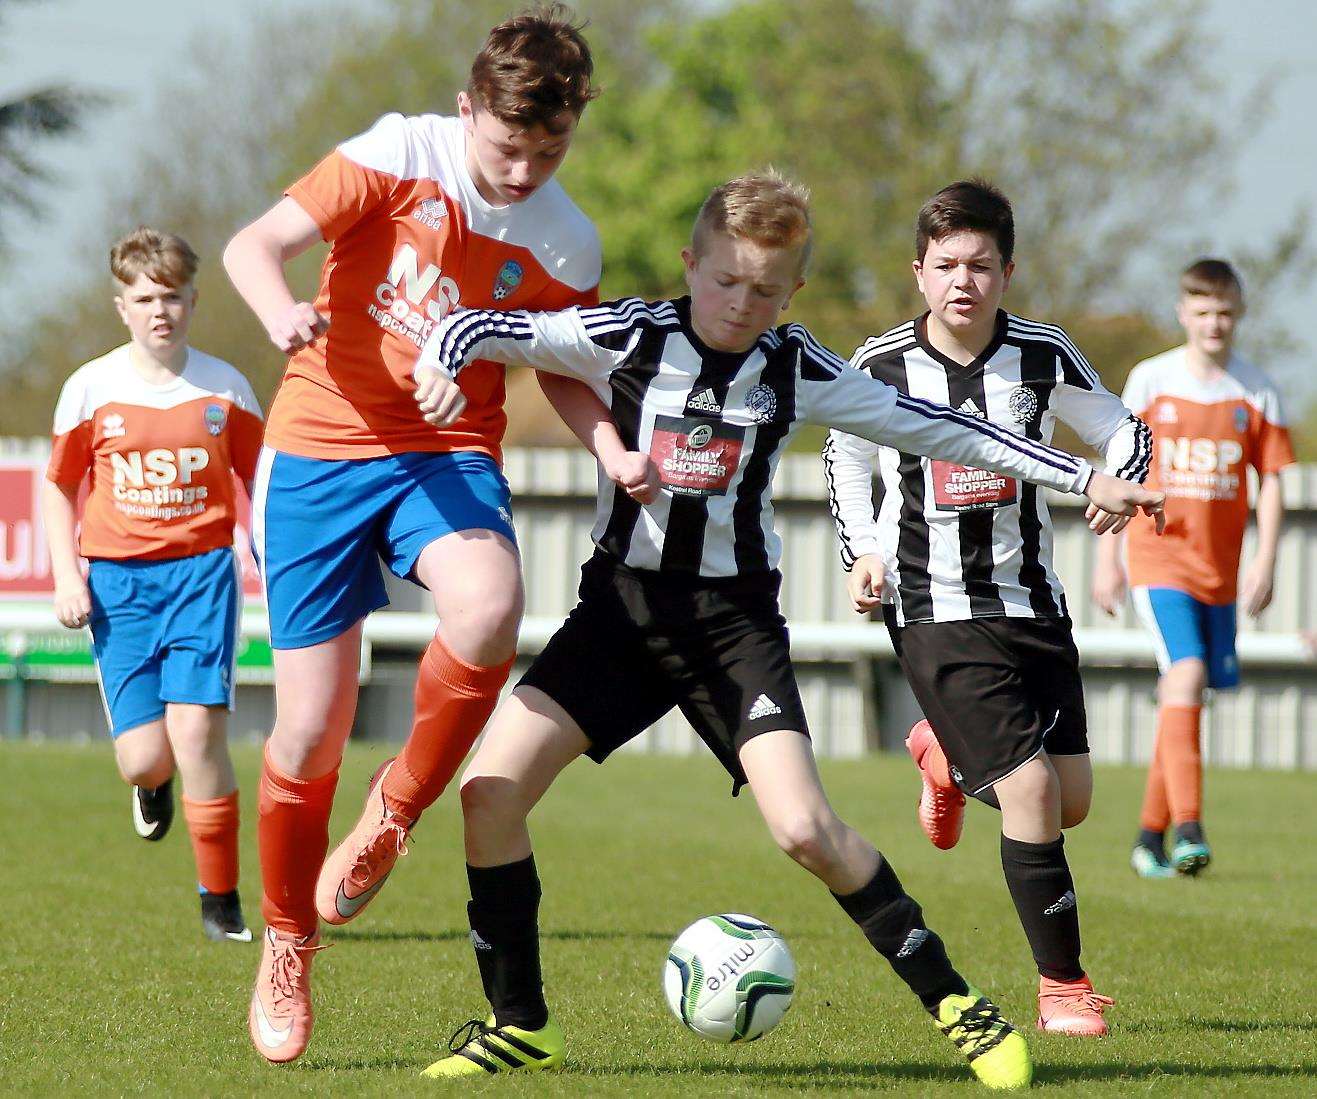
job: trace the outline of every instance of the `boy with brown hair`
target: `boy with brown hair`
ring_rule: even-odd
[[[260,410],[246,379],[231,365],[187,346],[187,334],[198,297],[194,282],[199,259],[182,238],[142,226],[115,243],[110,252],[116,308],[131,337],[128,343],[80,367],[65,383],[55,410],[52,453],[42,493],[42,512],[51,554],[57,618],[67,629],[90,628],[97,672],[120,773],[131,785],[134,829],[146,841],[162,840],[173,818],[172,781],[176,770],[183,783],[182,803],[197,867],[203,931],[211,940],[251,941],[238,896],[238,792],[226,738],[226,711],[232,708],[240,593],[234,552],[235,476],[250,487],[261,442]],[[78,530],[79,491],[89,478],[89,487]],[[91,562],[85,580],[79,555]]]
[[[796,429],[808,422],[834,424],[951,460],[977,463],[1069,491],[1084,492],[1114,513],[1161,506],[1155,494],[1091,470],[1082,460],[945,408],[913,399],[848,367],[800,326],[776,323],[803,282],[811,238],[806,192],[773,174],[744,176],[715,189],[702,208],[683,258],[690,297],[651,304],[635,299],[544,314],[475,310],[451,315],[429,339],[417,369],[417,401],[429,420],[441,426],[462,413],[463,397],[455,382],[474,359],[522,362],[584,380],[612,404],[623,447],[649,458],[663,483],[658,499],[644,506],[602,485],[594,533],[596,553],[582,568],[580,602],[532,665],[498,715],[462,780],[472,940],[493,1019],[467,1024],[426,1076],[453,1076],[550,1067],[562,1062],[564,1041],[541,989],[537,919],[541,891],[525,819],[561,770],[582,754],[599,762],[677,706],[732,777],[734,794],[747,784],[778,846],[823,883],[990,1087],[1022,1087],[1032,1078],[1027,1046],[989,1000],[965,982],[884,857],[838,817],[820,784],[778,602],[780,541],[773,527],[771,486],[776,466]]]
[[[1135,365],[1126,384],[1123,401],[1149,421],[1155,448],[1150,483],[1167,494],[1167,534],[1158,539],[1139,522],[1129,529],[1127,547],[1114,539],[1101,547],[1093,578],[1093,600],[1106,614],[1115,616],[1128,590],[1140,617],[1155,640],[1160,671],[1156,739],[1131,866],[1141,878],[1196,876],[1212,858],[1202,827],[1202,775],[1200,727],[1204,690],[1235,688],[1240,678],[1235,648],[1237,594],[1250,618],[1260,615],[1271,602],[1277,550],[1284,510],[1279,471],[1295,460],[1279,395],[1268,376],[1233,351],[1236,326],[1245,311],[1242,285],[1233,267],[1220,259],[1203,258],[1189,265],[1181,275],[1177,317],[1186,335],[1186,344]],[[1248,517],[1247,468],[1258,473],[1256,553],[1239,586],[1241,548]],[[1174,825],[1174,844],[1168,861],[1165,848],[1165,832]]]
[[[534,8],[493,27],[457,100],[458,117],[385,115],[368,131],[344,143],[289,188],[285,198],[235,237],[224,254],[230,276],[275,343],[292,357],[271,411],[255,497],[254,543],[266,586],[275,659],[276,716],[261,780],[259,831],[267,934],[249,1017],[252,1042],[269,1061],[291,1061],[306,1048],[312,1025],[309,975],[320,919],[340,925],[357,916],[383,887],[420,814],[440,795],[491,713],[514,656],[524,596],[508,487],[500,468],[504,389],[502,364],[480,362],[465,381],[466,415],[439,432],[425,422],[411,397],[413,365],[427,336],[456,305],[554,309],[596,302],[601,258],[595,228],[552,178],[566,155],[582,113],[594,95],[590,49],[564,7]],[[355,713],[362,620],[388,602],[380,566],[429,589],[440,623],[418,667],[413,727],[399,755],[376,773],[358,824],[326,860],[328,822],[344,746]],[[606,409],[581,386],[549,383],[549,396],[582,437],[611,430]],[[331,244],[315,303],[296,302],[284,278],[284,263],[322,240]],[[610,470],[626,490],[643,494],[648,486],[617,467]]]
[[[1111,999],[1096,994],[1081,964],[1078,904],[1062,832],[1085,819],[1093,795],[1083,690],[1064,591],[1051,566],[1051,520],[1045,498],[1034,486],[879,440],[833,431],[824,450],[830,495],[854,608],[864,614],[881,606],[900,664],[927,719],[914,726],[906,743],[922,773],[921,824],[936,847],[951,848],[959,839],[966,793],[1000,809],[1002,870],[1039,972],[1038,1027],[1055,1032],[1100,1036],[1108,1029],[1102,1013]],[[928,309],[922,315],[864,343],[852,365],[914,397],[947,404],[1023,439],[1048,443],[1059,420],[1103,454],[1108,469],[1140,482],[1146,474],[1150,451],[1147,428],[1107,389],[1062,329],[1009,314],[1000,306],[1014,270],[1014,219],[1006,196],[983,180],[960,180],[926,201],[917,219],[913,272]],[[1095,530],[1120,530],[1127,521],[1089,509]]]

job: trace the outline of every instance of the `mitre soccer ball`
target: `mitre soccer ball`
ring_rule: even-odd
[[[737,914],[705,916],[685,929],[670,946],[663,974],[663,989],[671,1011],[685,1026],[703,1038],[720,1043],[751,1041],[764,1035],[778,1023],[791,1005],[795,986],[796,965],[785,942],[775,930],[753,917]]]

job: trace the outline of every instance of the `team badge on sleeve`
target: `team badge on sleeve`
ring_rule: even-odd
[[[511,295],[520,285],[523,279],[524,272],[522,267],[517,261],[509,259],[503,265],[497,274],[493,290],[494,300],[502,301]]]
[[[213,436],[218,436],[223,431],[227,421],[227,415],[223,407],[217,404],[208,404],[204,411],[204,422],[209,433]]]
[[[1022,424],[1028,424],[1036,419],[1039,411],[1039,401],[1036,393],[1028,387],[1023,385],[1014,389],[1008,396],[1008,410],[1013,419]]]
[[[1248,427],[1248,413],[1246,409],[1242,407],[1237,407],[1234,412],[1234,424],[1236,431],[1242,433],[1246,431]]]
[[[761,383],[752,387],[746,395],[746,407],[753,419],[760,424],[771,422],[777,411],[777,398],[773,389],[768,385]]]

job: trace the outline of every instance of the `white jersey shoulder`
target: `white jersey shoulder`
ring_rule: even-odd
[[[370,130],[339,145],[340,153],[362,166],[405,180],[432,180],[461,207],[471,232],[527,249],[553,278],[574,289],[584,291],[598,286],[602,264],[600,240],[592,222],[575,204],[556,180],[549,181],[524,202],[494,207],[480,195],[466,167],[466,138],[461,118],[431,114],[411,116],[391,112],[378,120]]]
[[[1267,420],[1278,426],[1285,426],[1284,414],[1278,391],[1266,372],[1248,360],[1236,354],[1232,354],[1225,376],[1210,382],[1204,382],[1191,372],[1186,362],[1186,348],[1181,346],[1143,360],[1132,369],[1126,387],[1126,394],[1145,408],[1158,397],[1173,397],[1204,404],[1222,401],[1243,399],[1261,411]]]
[[[863,369],[869,361],[891,354],[902,352],[917,344],[915,333],[916,320],[912,319],[894,327],[882,334],[870,337],[854,351],[850,361],[852,366]]]
[[[162,410],[166,410],[205,396],[218,396],[259,417],[261,410],[249,383],[237,369],[225,361],[190,348],[188,363],[177,382],[161,386],[148,383],[132,365],[129,344],[125,344],[79,367],[65,382],[56,407],[53,430],[55,435],[62,435],[94,416],[99,409],[109,404],[126,404]]]

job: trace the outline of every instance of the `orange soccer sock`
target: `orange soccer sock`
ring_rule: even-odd
[[[230,893],[238,886],[238,857],[239,807],[238,792],[235,790],[226,796],[196,801],[184,795],[181,800],[196,862],[198,881],[202,889],[209,893]]]
[[[1154,747],[1154,755],[1149,767],[1140,819],[1140,828],[1149,832],[1164,833],[1170,823],[1170,812],[1164,777],[1159,758]]]
[[[1201,706],[1163,705],[1159,711],[1156,754],[1164,780],[1171,819],[1176,825],[1201,819],[1202,772],[1200,738]]]
[[[271,762],[267,745],[260,784],[258,833],[264,894],[262,910],[266,923],[279,931],[301,937],[314,933],[318,927],[315,899],[315,885],[328,848],[328,824],[339,773],[337,767],[327,774],[307,781],[282,774]]]
[[[476,667],[457,657],[437,635],[430,643],[420,663],[415,692],[415,712],[413,728],[403,748],[385,778],[381,791],[389,809],[413,821],[441,795],[492,713],[500,691],[511,670],[512,659],[493,667]]]

